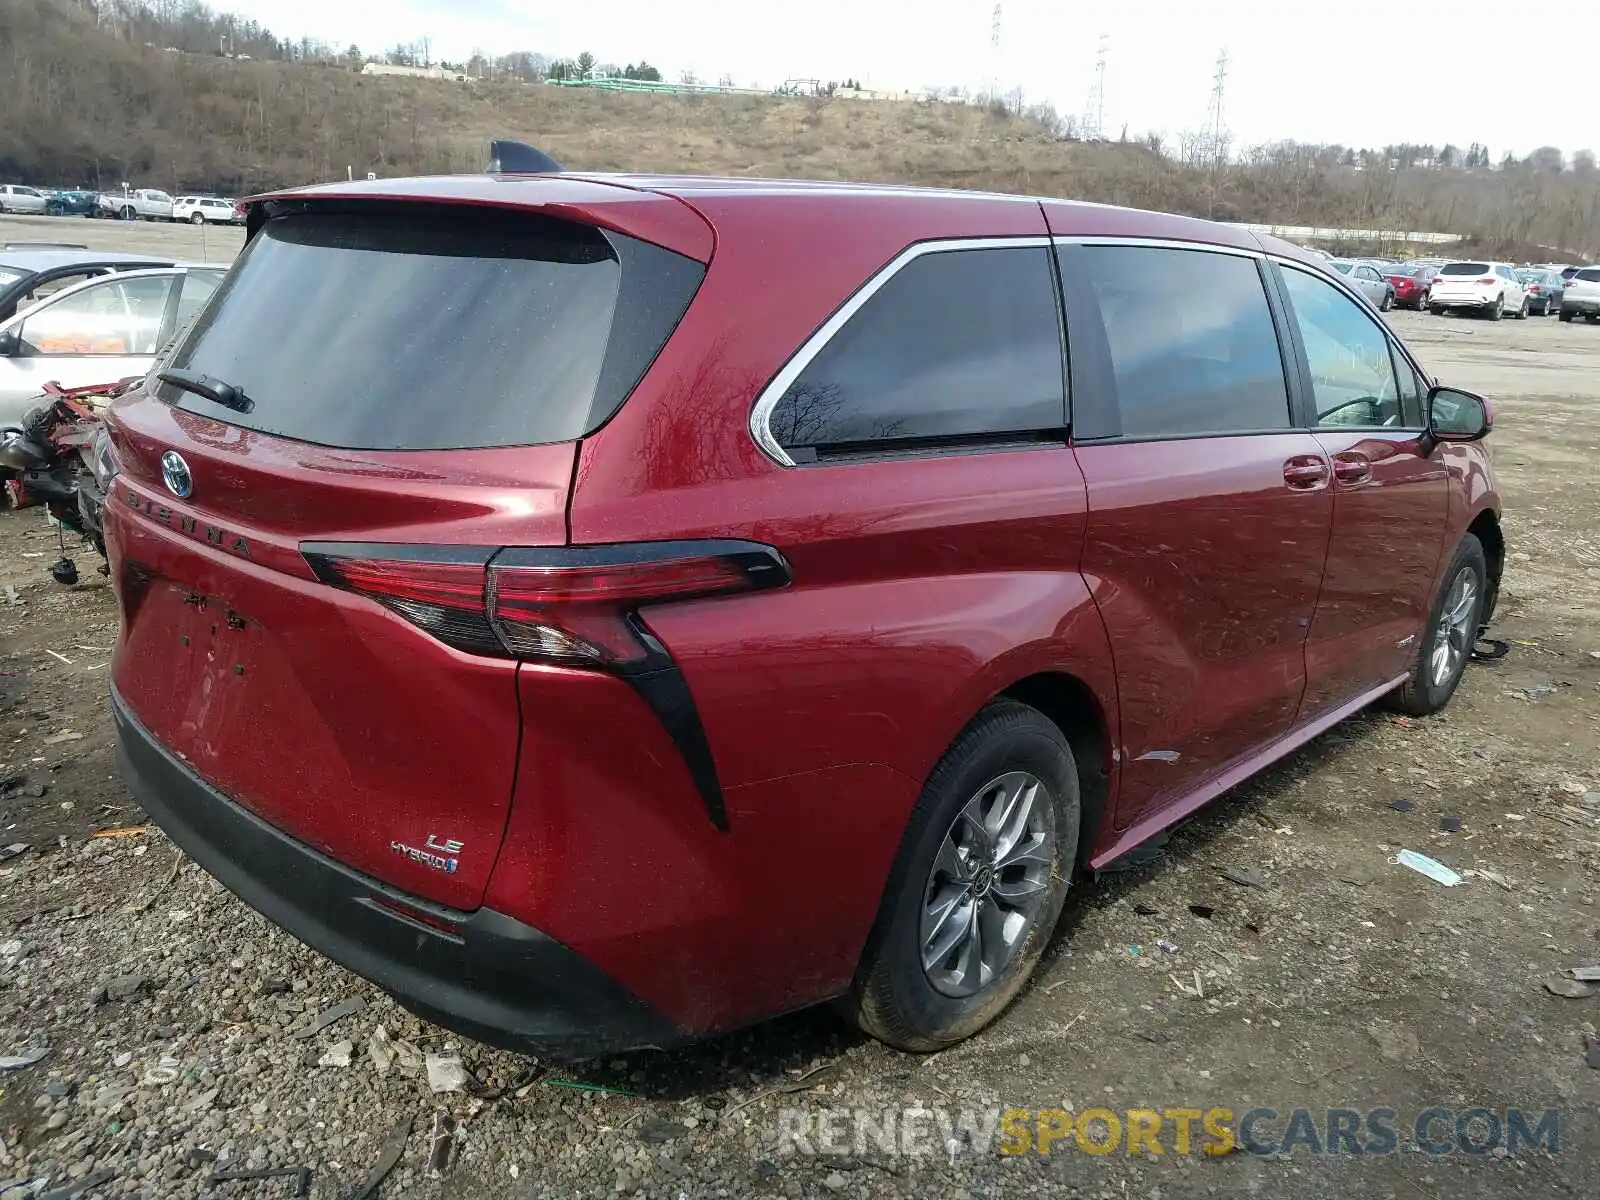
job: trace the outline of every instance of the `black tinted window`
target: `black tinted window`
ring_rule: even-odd
[[[1575,272],[1575,277],[1580,280],[1587,282],[1600,282],[1600,269],[1588,268],[1590,269],[1582,269]]]
[[[1254,259],[1221,253],[1123,246],[1085,246],[1063,260],[1068,286],[1089,291],[1103,332],[1123,437],[1142,438],[1289,428],[1291,423],[1282,360],[1258,267]],[[1082,429],[1083,436],[1095,436],[1103,431]]]
[[[1483,263],[1459,262],[1445,265],[1440,271],[1440,275],[1449,277],[1466,276],[1478,276],[1490,272],[1490,265]]]
[[[933,252],[914,259],[893,275],[822,349],[784,393],[769,418],[770,432],[787,449],[868,444],[902,439],[964,437],[1064,428],[1065,404],[1059,321],[1047,248],[1023,247]]]
[[[701,265],[667,250],[591,228],[524,214],[461,213],[403,206],[281,216],[254,238],[171,362],[242,389],[254,406],[244,414],[163,385],[164,400],[227,422],[310,442],[350,449],[427,449],[501,446],[573,440],[594,429],[622,403],[680,319],[704,274]]]

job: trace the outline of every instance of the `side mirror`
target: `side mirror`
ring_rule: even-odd
[[[1450,442],[1471,442],[1481,439],[1491,431],[1493,420],[1492,410],[1487,400],[1476,394],[1449,387],[1434,386],[1428,393],[1427,404],[1429,433],[1435,440]]]
[[[0,357],[14,357],[18,355],[21,345],[19,334],[14,330],[2,330],[0,334]]]

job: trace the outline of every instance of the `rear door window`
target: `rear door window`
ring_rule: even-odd
[[[1600,269],[1592,268],[1586,268],[1576,272],[1574,277],[1585,282],[1600,282]]]
[[[1111,436],[1140,439],[1285,430],[1292,427],[1283,361],[1259,268],[1254,258],[1216,252],[1151,247],[1090,245],[1062,248],[1063,283],[1076,294],[1067,309],[1076,362],[1081,328],[1087,354],[1105,357],[1115,402],[1107,407],[1077,405],[1074,435],[1082,441]]]
[[[705,272],[701,263],[636,239],[534,214],[458,210],[401,204],[291,213],[269,221],[240,257],[220,290],[174,353],[170,365],[218,378],[243,391],[252,406],[244,414],[163,383],[157,393],[165,402],[233,424],[307,442],[357,449],[431,449],[489,447],[570,441],[582,437],[611,416],[638,382],[686,310]]]
[[[107,280],[32,312],[23,323],[19,335],[26,353],[39,356],[126,355],[154,355],[173,280],[169,277],[150,277],[126,280]]]
[[[1061,329],[1048,248],[1024,247],[934,251],[912,259],[888,279],[810,361],[780,397],[766,423],[775,440],[799,462],[829,454],[879,450],[925,441],[1000,440],[1040,431],[1064,431],[1066,421]]]

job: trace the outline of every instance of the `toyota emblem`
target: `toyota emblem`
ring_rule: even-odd
[[[191,494],[193,481],[188,465],[181,455],[174,451],[169,450],[163,454],[161,461],[162,477],[167,488],[179,498],[186,498]]]

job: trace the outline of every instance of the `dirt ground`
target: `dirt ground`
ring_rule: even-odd
[[[1081,882],[1036,981],[1004,1019],[966,1044],[927,1059],[890,1052],[816,1010],[688,1049],[559,1068],[452,1039],[268,925],[183,859],[157,830],[95,837],[145,824],[116,775],[105,698],[115,608],[87,548],[76,553],[85,582],[63,589],[46,576],[57,539],[37,511],[0,514],[0,780],[0,991],[0,1056],[48,1045],[42,1062],[0,1073],[0,1196],[7,1200],[102,1178],[88,1197],[194,1197],[220,1166],[311,1168],[311,1196],[353,1196],[395,1129],[411,1129],[379,1196],[809,1196],[1358,1197],[1594,1196],[1600,1188],[1600,1050],[1589,1051],[1600,1003],[1559,973],[1600,961],[1600,513],[1590,471],[1600,452],[1600,328],[1536,319],[1500,323],[1397,312],[1392,320],[1443,380],[1491,394],[1510,560],[1494,634],[1512,646],[1503,661],[1472,665],[1447,712],[1420,722],[1365,713],[1213,804],[1127,868]],[[1258,1146],[1220,1155],[1179,1152],[1169,1116],[1153,1152],[1089,1154],[1070,1136],[1045,1155],[929,1139],[826,1143],[816,1123],[834,1110],[926,1109],[938,1120],[1008,1108],[1133,1109],[1274,1110],[1254,1126]],[[1416,1117],[1435,1105],[1450,1111],[1437,1137],[1465,1110],[1557,1112],[1559,1138],[1512,1154],[1468,1121],[1485,1153],[1430,1153],[1411,1135]],[[1332,1107],[1397,1110],[1394,1152],[1317,1157],[1306,1140],[1284,1145],[1299,1108],[1323,1131]],[[433,1096],[409,1052],[445,1052],[453,1042],[474,1077],[466,1092]],[[1387,861],[1403,847],[1433,856],[1466,876],[1452,889]],[[454,1166],[430,1173],[434,1121],[447,1111],[463,1130]],[[294,1180],[220,1184],[218,1196],[290,1196]],[[366,1007],[310,1037],[295,1037],[316,1015],[351,997]],[[368,1047],[379,1025],[402,1053],[383,1074]],[[141,236],[180,239],[198,231],[149,226]],[[1256,872],[1260,889],[1223,878],[1236,867]]]

